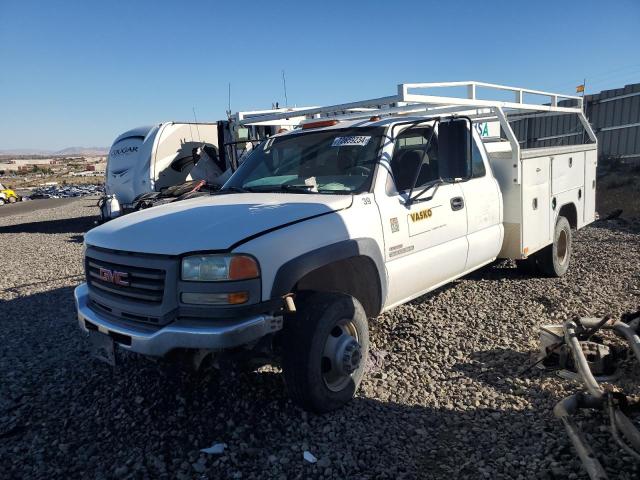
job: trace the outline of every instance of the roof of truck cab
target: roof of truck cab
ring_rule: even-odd
[[[307,133],[320,131],[341,130],[351,128],[361,128],[382,127],[386,127],[394,124],[407,122],[424,120],[426,123],[434,118],[427,118],[419,116],[396,116],[394,117],[388,117],[373,121],[360,119],[350,120],[340,120],[334,125],[315,128],[305,129],[300,128],[275,135],[275,137],[285,136],[295,134]],[[320,118],[315,121],[319,122],[333,120],[330,118]]]

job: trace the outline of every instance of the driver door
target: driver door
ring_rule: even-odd
[[[431,133],[431,127],[422,126],[405,130],[396,139],[386,177],[385,197],[377,200],[382,220],[385,245],[385,259],[389,277],[388,305],[392,306],[414,298],[460,275],[464,270],[468,251],[466,214],[462,189],[459,183],[446,183],[428,190],[414,204],[406,205],[416,168],[420,168],[413,195],[425,189],[424,185],[440,177],[441,162],[446,162],[447,158],[439,158],[437,136],[433,136],[430,147],[425,154],[424,148]]]

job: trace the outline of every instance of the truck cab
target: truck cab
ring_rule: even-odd
[[[165,356],[177,351],[187,351],[198,357],[242,351],[250,356],[267,353],[272,361],[281,363],[290,397],[308,411],[325,412],[339,407],[353,397],[364,375],[369,343],[368,319],[428,292],[500,258],[513,258],[533,271],[552,276],[564,276],[570,264],[572,228],[581,228],[593,219],[586,180],[591,177],[593,144],[573,148],[572,168],[581,169],[581,181],[545,175],[557,154],[551,151],[521,153],[517,142],[499,138],[489,150],[474,124],[479,120],[497,121],[505,129],[510,128],[502,104],[492,105],[431,96],[426,99],[403,93],[386,99],[386,108],[380,108],[381,99],[306,110],[301,128],[272,136],[257,146],[220,190],[214,194],[138,212],[93,229],[85,237],[86,282],[74,291],[80,324],[104,359],[114,362],[114,346],[149,356]],[[256,123],[280,120],[279,113],[251,119]],[[539,108],[518,102],[518,110]],[[529,217],[534,218],[535,228],[528,226]]]

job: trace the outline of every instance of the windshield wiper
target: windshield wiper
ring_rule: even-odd
[[[243,190],[251,192],[262,192],[266,193],[273,192],[280,192],[287,191],[285,192],[306,193],[316,193],[311,191],[315,186],[311,185],[297,184],[284,184],[280,185],[263,185],[259,186],[247,187]]]
[[[353,194],[353,192],[347,189],[342,190],[317,188],[317,190],[312,190],[317,187],[315,185],[295,184],[283,184],[281,185],[266,185],[247,187],[230,186],[213,193],[263,193],[278,192],[307,193],[312,194],[316,193],[331,194]]]
[[[356,192],[346,189],[328,189],[318,188],[317,193],[325,194],[344,195],[352,195]],[[317,192],[312,192],[315,193]]]
[[[290,191],[306,193],[316,193],[311,190],[318,187],[316,185],[296,184],[281,184],[280,189],[286,191]]]
[[[230,186],[213,193],[249,193],[252,191],[250,190],[245,188],[234,186]]]

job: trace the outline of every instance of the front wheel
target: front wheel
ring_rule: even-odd
[[[0,206],[4,205],[5,204],[5,200],[2,198],[0,198]]]
[[[552,277],[561,277],[565,275],[569,267],[572,250],[572,235],[570,225],[567,219],[560,215],[557,220],[554,232],[553,243],[537,253],[537,264],[540,270],[546,275]]]
[[[294,402],[306,410],[322,413],[334,410],[346,404],[354,395],[363,377],[369,348],[368,325],[367,318],[362,306],[358,300],[348,295],[333,293],[313,293],[302,298],[298,306],[298,313],[285,322],[283,333],[283,371],[289,395]]]

